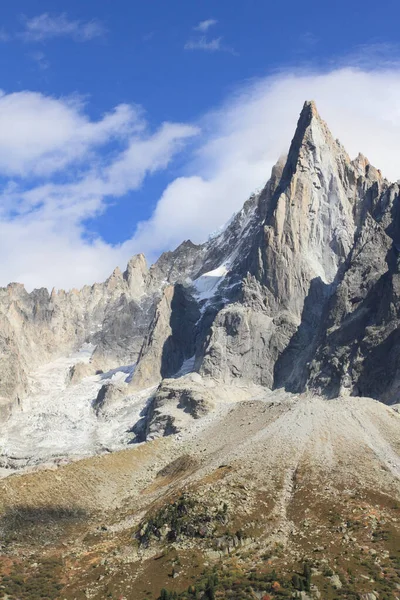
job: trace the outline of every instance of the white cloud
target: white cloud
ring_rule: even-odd
[[[107,143],[113,138],[126,138],[144,126],[139,110],[134,107],[124,104],[117,106],[111,113],[104,115],[99,121],[91,121],[84,112],[84,105],[79,98],[73,97],[60,100],[34,92],[20,92],[8,94],[0,91],[0,175],[18,176],[37,175],[49,175],[64,168],[73,162],[88,158],[88,153],[100,146]]]
[[[105,30],[102,24],[96,20],[87,21],[73,20],[69,19],[65,13],[52,16],[48,13],[43,13],[25,21],[25,29],[19,36],[27,42],[36,42],[59,37],[70,37],[77,41],[84,42],[103,35]]]
[[[40,51],[36,52],[33,52],[30,56],[32,59],[36,64],[39,70],[43,71],[47,70],[50,66],[50,63],[44,53]]]
[[[0,283],[5,284],[11,280],[25,281],[29,288],[40,285],[69,287],[104,279],[118,263],[122,267],[132,253],[144,251],[151,260],[161,251],[173,248],[186,238],[199,243],[237,211],[251,192],[265,184],[276,159],[288,149],[304,99],[315,99],[322,116],[353,157],[361,150],[391,180],[399,179],[398,142],[400,134],[400,69],[395,68],[372,71],[350,68],[338,68],[329,72],[287,73],[265,78],[242,88],[222,106],[203,117],[199,124],[202,131],[194,151],[187,155],[185,171],[166,187],[150,219],[140,224],[133,238],[114,247],[89,234],[84,220],[106,210],[108,199],[115,203],[119,197],[143,184],[146,176],[158,169],[165,169],[172,157],[197,130],[193,125],[166,124],[150,132],[139,109],[123,105],[97,121],[90,120],[83,105],[75,100],[58,100],[29,94],[15,98],[21,109],[8,112],[9,132],[15,126],[18,143],[7,133],[8,146],[0,143],[0,171],[12,173],[0,199]],[[22,130],[26,129],[29,151],[24,149],[24,138],[17,128],[24,107],[29,105]],[[0,117],[7,104],[7,95],[0,97]],[[29,122],[41,118],[41,111],[46,114],[37,128]],[[55,132],[47,131],[46,120],[54,124]],[[29,178],[42,176],[39,184],[33,185]],[[31,177],[24,179],[23,164]],[[112,150],[108,151],[107,142],[110,138]],[[0,132],[6,124],[6,120],[0,123]]]
[[[29,290],[40,286],[62,288],[81,287],[86,282],[102,281],[114,268],[116,263],[122,260],[117,248],[115,249],[98,239],[91,242],[84,238],[84,230],[75,223],[64,224],[56,218],[43,220],[40,213],[34,218],[19,218],[13,221],[0,220],[0,255],[8,257],[8,264],[3,264],[1,271],[1,280],[4,285],[10,281],[16,281],[23,282]]]
[[[149,131],[139,109],[122,104],[98,121],[90,120],[79,100],[60,100],[29,92],[0,96],[0,131],[4,126],[5,134],[0,137],[0,173],[5,181],[0,198],[0,254],[3,258],[0,268],[0,283],[4,285],[15,280],[24,282],[29,289],[39,286],[72,287],[100,280],[118,263],[124,262],[126,256],[119,247],[111,247],[85,230],[85,220],[99,214],[105,210],[107,199],[115,199],[141,186],[146,176],[166,167],[188,138],[197,134],[197,129],[190,125],[175,123],[164,123],[155,132]],[[6,178],[7,173],[15,176]]]
[[[268,77],[244,89],[219,109],[204,118],[202,125],[207,134],[188,170],[188,176],[179,178],[172,182],[163,193],[151,218],[139,226],[133,239],[125,243],[127,254],[144,251],[154,259],[162,250],[173,248],[186,238],[199,243],[212,231],[224,223],[234,211],[238,211],[249,194],[268,180],[272,166],[281,154],[288,150],[303,102],[307,99],[315,99],[322,116],[327,122],[335,137],[339,137],[352,157],[361,151],[393,181],[400,177],[400,166],[398,160],[398,141],[400,134],[400,109],[398,101],[400,93],[400,70],[369,72],[344,67],[327,73],[297,73]]]
[[[222,38],[220,37],[211,39],[207,39],[204,35],[200,37],[195,38],[188,40],[185,44],[184,49],[189,50],[202,50],[214,52],[215,51],[219,51],[224,49],[221,44]]]
[[[202,21],[198,23],[199,24],[193,28],[197,31],[203,32],[207,32],[210,28],[211,27],[216,25],[218,21],[214,19],[208,19]]]
[[[217,24],[219,22],[214,19],[208,19],[198,23],[193,29],[203,34],[192,37],[185,43],[184,48],[186,50],[199,50],[209,52],[214,52],[219,51],[226,52],[236,55],[235,51],[230,47],[222,43],[223,38],[221,37],[210,38],[206,35],[209,29]]]

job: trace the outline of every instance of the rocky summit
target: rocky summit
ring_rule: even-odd
[[[0,567],[2,598],[187,599],[351,598],[369,600],[400,598],[400,184],[389,182],[361,153],[352,161],[321,118],[313,101],[305,103],[287,156],[279,160],[263,190],[251,196],[223,228],[199,246],[188,240],[148,268],[144,255],[133,256],[124,272],[117,268],[105,282],[70,291],[39,289],[28,294],[22,284],[12,283],[0,290]]]

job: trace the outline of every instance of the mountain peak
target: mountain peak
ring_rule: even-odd
[[[320,118],[315,101],[313,100],[306,100],[303,105],[300,115],[300,121],[302,118],[306,118],[310,119],[314,117]]]
[[[334,139],[327,125],[320,115],[314,101],[306,101],[300,114],[294,136],[292,140],[284,173],[285,179],[290,179],[300,165],[302,170],[315,163],[320,153],[316,150],[326,149],[329,153],[336,155],[343,155],[346,162],[350,162],[350,159],[340,143]]]
[[[311,101],[305,101],[299,117],[295,134],[293,140],[301,140],[305,135],[310,126],[314,120],[325,127],[327,129],[326,125],[320,116],[315,103],[312,99]]]
[[[135,295],[139,297],[143,294],[144,290],[145,280],[148,270],[146,259],[144,254],[140,253],[133,256],[129,261],[126,269],[123,274],[123,277],[126,281],[131,291],[135,291]]]

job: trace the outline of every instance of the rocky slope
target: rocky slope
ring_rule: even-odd
[[[400,577],[400,474],[399,415],[391,408],[369,398],[340,398],[329,401],[313,396],[270,391],[263,386],[219,385],[189,373],[175,385],[169,380],[164,382],[150,410],[145,442],[125,450],[30,474],[9,477],[0,481],[0,590],[12,597],[79,599],[124,598],[128,600],[159,599],[162,587],[187,599],[208,600],[205,590],[209,576],[217,573],[216,597],[223,599],[250,600],[268,598],[339,599],[373,600],[399,597]],[[302,580],[306,564],[312,569],[309,584]],[[160,431],[176,434],[151,440]]]

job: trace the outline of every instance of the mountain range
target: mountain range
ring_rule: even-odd
[[[21,283],[12,283],[0,290],[0,468],[4,478],[0,483],[0,528],[4,536],[5,598],[14,598],[13,568],[19,565],[25,585],[32,560],[42,569],[52,559],[57,581],[45,597],[60,598],[176,598],[362,598],[366,600],[400,597],[400,414],[400,256],[400,184],[389,182],[361,153],[352,161],[321,118],[313,101],[304,103],[287,157],[280,158],[263,190],[251,196],[224,227],[199,246],[187,240],[148,268],[144,255],[133,256],[123,273],[118,267],[105,282],[70,291],[41,289],[28,293]],[[40,554],[38,542],[48,548]]]

